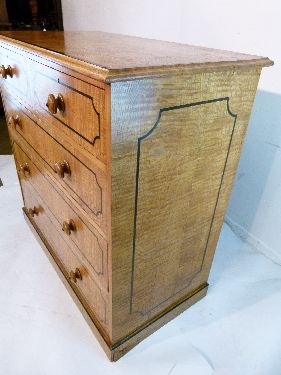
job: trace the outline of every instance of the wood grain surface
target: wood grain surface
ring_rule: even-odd
[[[185,44],[161,41],[114,34],[96,31],[82,32],[62,32],[58,31],[42,32],[38,31],[30,32],[25,32],[7,31],[0,34],[5,38],[11,38],[40,48],[46,49],[56,54],[62,54],[75,59],[81,60],[97,67],[97,74],[104,77],[104,79],[152,74],[157,74],[173,70],[182,71],[187,67],[190,69],[205,69],[209,67],[227,67],[254,64],[252,65],[267,66],[273,64],[269,59],[256,56],[202,47],[198,47]]]
[[[14,73],[1,80],[1,93],[16,160],[25,205],[24,210],[28,222],[34,229],[43,248],[59,268],[65,284],[111,360],[117,360],[139,342],[206,294],[210,269],[234,178],[262,66],[270,66],[273,61],[260,57],[185,45],[97,32],[79,33],[36,32],[8,33],[0,36],[0,67]]]
[[[228,200],[240,153],[241,147],[258,81],[260,69],[245,68],[234,71],[206,73],[112,83],[111,87],[112,113],[112,214],[113,340],[119,340],[149,320],[195,288],[207,281],[208,275]]]

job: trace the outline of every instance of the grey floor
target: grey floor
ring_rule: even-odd
[[[80,375],[150,374],[173,375],[187,374],[194,375],[281,375],[281,267],[251,249],[232,233],[228,226],[224,226],[220,238],[210,277],[210,286],[208,295],[202,300],[145,340],[119,361],[110,364],[99,345],[44,254],[25,223],[21,213],[22,201],[12,156],[0,156],[0,176],[4,184],[0,190],[0,374],[11,375],[23,374]]]

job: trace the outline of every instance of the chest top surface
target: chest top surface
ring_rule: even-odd
[[[227,51],[176,43],[108,33],[99,31],[79,32],[47,31],[49,32],[37,31],[7,31],[1,32],[0,40],[12,42],[32,49],[39,52],[43,49],[49,51],[50,57],[58,58],[58,54],[82,62],[93,65],[99,70],[103,79],[119,77],[159,74],[172,71],[183,71],[202,70],[227,67],[245,66],[249,65],[264,66],[268,66],[274,64],[271,60],[263,57]]]

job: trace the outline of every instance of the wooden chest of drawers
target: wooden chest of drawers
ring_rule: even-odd
[[[45,32],[7,32],[0,36],[1,91],[24,201],[24,215],[111,360],[116,360],[149,334],[183,311],[206,294],[208,276],[236,169],[261,69],[273,63],[267,58],[97,32],[81,33]]]

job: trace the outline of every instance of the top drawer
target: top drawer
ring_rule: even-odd
[[[51,130],[50,125],[61,137],[65,135],[69,142],[82,147],[106,164],[106,139],[105,114],[105,89],[89,83],[75,76],[76,73],[63,68],[57,65],[55,70],[51,61],[43,59],[19,49],[14,48],[8,44],[1,43],[0,48],[0,64],[6,67],[10,64],[15,72],[14,78],[1,79],[9,92],[20,97],[27,107],[31,109],[32,115],[34,120],[44,126],[47,131]]]
[[[26,61],[22,53],[17,53],[13,51],[8,46],[0,44],[0,66],[2,67],[1,72],[1,78],[2,84],[8,88],[10,86],[13,90],[18,96],[28,98],[30,91],[28,73],[28,69]],[[12,72],[12,77],[8,74],[7,69],[10,65]],[[6,75],[4,70],[4,68],[6,69]]]

